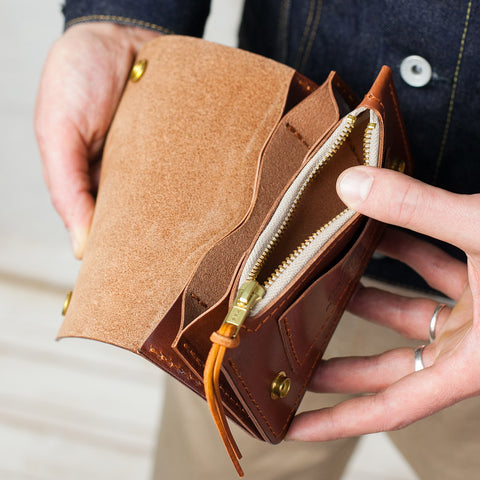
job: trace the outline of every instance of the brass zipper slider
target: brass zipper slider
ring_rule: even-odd
[[[236,329],[231,338],[236,338],[241,326],[257,302],[262,299],[265,293],[265,288],[259,284],[256,280],[246,280],[240,287],[234,303],[227,315],[223,323],[234,325]]]

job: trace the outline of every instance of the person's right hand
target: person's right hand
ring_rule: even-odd
[[[42,159],[45,179],[54,205],[70,233],[74,253],[77,258],[82,257],[93,214],[94,204],[94,193],[98,185],[98,167],[106,134],[115,111],[136,53],[142,45],[160,34],[137,27],[122,26],[111,23],[92,23],[80,24],[70,27],[53,46],[46,61],[37,98],[35,116],[35,130]]]

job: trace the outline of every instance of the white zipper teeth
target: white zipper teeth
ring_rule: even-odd
[[[368,165],[369,160],[370,156],[371,140],[374,127],[375,128],[376,124],[372,122],[370,122],[367,126],[364,134],[363,141],[363,155],[364,165]]]
[[[348,212],[348,208],[341,212],[320,228],[311,235],[290,254],[275,270],[267,279],[264,283],[264,288],[267,289],[272,285],[285,270],[286,268],[290,266],[307,247],[320,235],[331,225],[342,216]]]
[[[340,148],[349,136],[353,129],[357,119],[355,115],[348,115],[347,119],[347,123],[329,148],[326,154],[310,173],[301,186],[290,206],[286,216],[250,271],[246,280],[255,280],[263,266],[267,257],[278,243],[289,223],[304,192],[313,179],[317,174],[328,162]],[[315,238],[337,219],[345,213],[346,210],[338,215],[311,235],[289,255],[265,281],[263,286],[268,289],[289,264],[290,265],[311,242]]]

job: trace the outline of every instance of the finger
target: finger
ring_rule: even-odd
[[[372,322],[393,329],[403,337],[425,341],[429,340],[429,332],[430,322],[438,302],[428,298],[415,298],[398,295],[372,287],[364,287],[360,285],[352,298],[347,308],[350,312],[362,318]],[[439,332],[448,319],[451,308],[445,307],[438,313],[435,331]]]
[[[458,195],[426,184],[402,174],[390,170],[364,166],[346,169],[340,176],[337,182],[337,192],[345,203],[359,212],[387,223],[403,227],[442,240],[466,251],[477,253],[480,249],[480,242],[476,239],[480,238],[480,195]]]
[[[378,247],[378,251],[383,253],[389,257],[400,261],[411,267],[415,271],[434,289],[444,293],[447,297],[458,300],[465,289],[468,279],[468,271],[465,263],[452,257],[439,248],[430,243],[398,230],[390,227],[385,233]]]
[[[379,392],[412,372],[414,355],[411,348],[399,348],[378,355],[365,357],[342,357],[334,358],[321,362],[312,376],[308,389],[315,392],[357,394],[366,392],[370,393]]]
[[[72,248],[76,257],[81,258],[83,253],[93,215],[94,205],[94,200],[91,193],[91,184],[87,150],[75,128],[65,121],[61,123],[46,119],[43,127],[37,130],[38,141],[46,178],[53,204],[64,222],[71,235]]]
[[[296,416],[287,434],[286,440],[324,441],[361,435],[375,432],[396,430],[404,427],[416,421],[451,405],[461,398],[466,398],[472,394],[469,387],[462,384],[457,372],[450,368],[439,368],[435,366],[406,376],[385,390],[377,394],[359,397],[345,401],[331,408],[302,413]],[[446,362],[441,366],[445,367]]]

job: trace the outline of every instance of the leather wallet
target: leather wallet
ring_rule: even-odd
[[[361,103],[333,71],[320,87],[291,68],[254,54],[189,37],[162,36],[142,48],[117,110],[105,144],[100,183],[93,223],[78,278],[58,337],[74,336],[100,340],[139,353],[208,400],[213,417],[239,473],[238,455],[225,415],[256,438],[273,443],[281,442],[340,317],[381,235],[382,225],[347,208],[336,194],[336,179],[343,170],[356,164],[409,170],[410,154],[390,69],[385,66]]]

